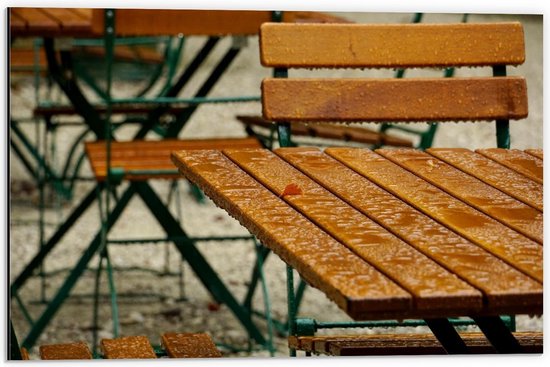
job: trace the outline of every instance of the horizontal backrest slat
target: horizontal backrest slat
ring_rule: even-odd
[[[503,119],[524,119],[528,113],[526,86],[525,78],[517,77],[493,77],[495,78],[402,79],[265,79],[262,83],[262,101],[264,118],[274,121],[365,121],[375,122],[396,121],[473,121]]]
[[[270,67],[308,68],[323,67],[351,67],[370,68],[471,66],[506,65],[517,65],[523,63],[525,59],[523,27],[519,22],[505,23],[477,24],[310,24],[289,24],[267,23],[262,25],[260,35],[260,52],[262,65]]]

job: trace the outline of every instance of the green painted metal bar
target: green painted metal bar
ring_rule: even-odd
[[[288,329],[289,335],[296,335],[296,322],[295,303],[294,282],[294,278],[293,269],[288,265],[286,266],[287,278],[287,295],[288,317]],[[292,348],[289,348],[289,354],[292,358],[296,356],[296,349]]]
[[[34,321],[32,317],[23,303],[19,295],[19,294],[16,293],[12,295],[15,299],[19,307],[23,314],[23,316],[29,325],[31,325],[35,322]]]
[[[259,264],[263,264],[267,258],[271,251],[266,247],[262,246],[259,250],[256,251],[257,260],[252,271],[251,277],[249,283],[248,289],[243,304],[244,307],[251,311],[252,309],[252,300],[256,290],[258,282],[261,276]],[[257,259],[259,255],[260,259]]]
[[[90,104],[84,96],[73,77],[69,78],[72,74],[64,72],[57,61],[54,49],[54,40],[50,38],[46,38],[44,41],[44,47],[48,64],[49,74],[63,91],[71,102],[75,108],[84,119],[90,128],[101,140],[104,136],[101,128],[102,124],[102,120],[98,113]],[[60,51],[61,57],[65,65],[70,65],[70,53],[66,51]]]
[[[115,282],[114,281],[113,270],[107,246],[104,251],[106,260],[107,276],[109,287],[110,298],[111,304],[111,310],[113,326],[113,335],[116,339],[120,334],[120,327],[118,306],[117,299],[117,294]]]
[[[273,324],[271,310],[271,304],[266,282],[265,275],[263,268],[263,260],[261,254],[261,252],[264,247],[255,241],[254,245],[256,250],[256,255],[257,263],[260,274],[262,292],[264,303],[265,312],[267,324],[268,336],[267,343],[267,347],[269,351],[271,357],[273,357],[275,353],[275,349],[273,343]]]
[[[31,176],[34,179],[36,179],[37,174],[28,159],[27,159],[22,151],[12,138],[11,140],[10,138],[10,145],[13,150],[14,153],[16,154],[20,161]]]
[[[496,119],[496,129],[497,147],[499,148],[510,149],[510,139],[509,124],[509,120],[505,119]],[[493,68],[493,76],[498,77],[503,77],[507,75],[506,69],[506,65],[494,65]]]
[[[239,304],[231,293],[226,287],[214,270],[195,246],[192,240],[188,238],[187,240],[174,241],[177,248],[203,284],[217,302],[226,304],[249,333],[251,338],[255,340],[258,344],[265,346],[267,342],[251,319],[251,315]],[[151,187],[145,182],[131,182],[130,186],[134,188],[165,231],[168,236],[186,236],[185,232],[171,214]]]
[[[156,97],[152,99],[147,97],[119,98],[112,99],[112,104],[126,104],[130,103],[145,104],[152,104],[156,105],[161,104],[182,104],[195,105],[211,103],[213,104],[218,103],[248,102],[256,102],[261,100],[261,96],[224,97],[200,97],[185,98],[173,97]]]
[[[98,351],[98,344],[99,340],[98,336],[99,322],[99,303],[100,287],[100,283],[103,265],[104,258],[103,253],[99,256],[98,266],[95,272],[94,285],[93,300],[92,323],[92,351],[95,355]]]
[[[165,53],[165,57],[167,65],[166,81],[160,92],[157,96],[166,96],[169,91],[174,79],[176,73],[176,69],[182,56],[185,44],[185,37],[178,37],[176,48],[172,47],[172,42],[166,43],[171,47],[167,47]],[[144,94],[139,95],[145,95]]]
[[[60,240],[95,200],[96,196],[96,190],[104,190],[104,184],[100,184],[91,190],[63,223],[44,245],[41,249],[39,253],[35,255],[18,277],[14,280],[10,287],[10,291],[12,295],[16,293],[33,274],[34,270],[38,268],[45,258],[53,249]]]
[[[9,343],[9,355],[8,360],[22,360],[21,350],[19,344],[10,316],[9,325],[9,326],[10,333],[8,345]]]
[[[24,341],[22,345],[27,348],[31,348],[36,342],[44,329],[57,312],[60,306],[68,296],[70,292],[86,268],[93,255],[97,253],[101,245],[101,233],[98,233],[88,247],[82,254],[78,262],[73,269],[60,288],[58,292],[51,301],[31,329]],[[131,185],[124,193],[110,214],[107,223],[108,229],[113,226],[124,209],[135,192],[134,188]]]

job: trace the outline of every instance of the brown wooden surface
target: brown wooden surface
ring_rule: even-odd
[[[441,267],[435,262],[419,252],[355,209],[342,201],[268,150],[257,150],[239,151],[228,149],[223,153],[245,171],[298,211],[359,256],[359,257],[379,270],[413,295],[416,309],[433,309],[456,308],[457,302],[467,309],[481,309],[482,304],[481,293]],[[303,194],[281,196],[289,183],[296,184]]]
[[[432,148],[425,150],[430,154],[481,180],[486,183],[527,204],[541,211],[543,210],[543,186],[540,184],[496,162],[470,150],[461,148]]]
[[[543,160],[543,150],[541,149],[526,149],[525,152],[534,156],[542,160]]]
[[[479,149],[475,151],[533,180],[541,184],[543,183],[543,161],[533,156],[532,155],[516,149],[510,149],[493,148],[489,149]]]
[[[180,177],[170,159],[170,154],[172,150],[191,149],[223,149],[228,147],[251,148],[257,148],[261,146],[255,138],[228,138],[226,139],[168,140],[156,141],[138,141],[116,142],[111,142],[111,168],[121,168],[127,173],[133,170],[171,170],[172,172],[160,175],[156,174],[128,175],[125,179],[137,181],[153,178],[176,179]],[[106,144],[103,140],[95,142],[87,142],[85,145],[85,150],[96,178],[99,182],[105,180],[107,171],[107,164],[106,159],[107,155]]]
[[[373,335],[342,335],[289,337],[289,347],[298,350],[320,354],[325,354],[341,356],[380,355],[439,355],[447,354],[433,334],[377,334]],[[459,334],[472,353],[487,354],[496,353],[483,334],[478,332],[463,332]],[[513,334],[526,353],[543,353],[543,334],[539,332],[517,332]]]
[[[260,36],[261,61],[264,66],[278,67],[410,67],[453,66],[475,66],[499,64],[521,64],[525,60],[523,27],[519,22],[511,23],[476,24],[357,24],[335,25],[287,24],[269,23],[262,25]]]
[[[320,123],[314,123],[310,124],[302,123],[294,123],[291,127],[291,132],[293,136],[306,136],[347,141],[370,144],[406,147],[412,147],[413,143],[409,140],[404,139],[377,132],[368,128],[352,126],[343,126],[334,124]],[[247,126],[257,126],[262,128],[271,129],[276,127],[275,123],[266,120],[259,116],[247,115],[239,115],[235,117]]]
[[[261,24],[272,20],[272,11],[204,10],[172,10],[138,9],[116,9],[116,31],[118,35],[175,35],[179,34],[190,35],[209,35],[214,36],[231,35],[258,35]],[[283,22],[318,22],[322,23],[333,22],[348,22],[345,19],[317,12],[283,12]],[[104,29],[104,9],[93,9],[93,29],[96,34],[103,34]]]
[[[275,121],[363,121],[367,122],[432,121],[473,121],[503,119],[521,119],[527,116],[527,93],[525,79],[520,77],[490,78],[445,78],[433,79],[429,78],[407,79],[316,79],[312,78],[276,79],[264,79],[262,83],[262,102],[264,118]]]
[[[481,314],[542,313],[542,246],[480,212],[368,149],[330,148],[325,151],[339,162],[313,148],[286,148],[276,150],[277,154],[311,178],[284,164],[267,150],[258,150],[190,151],[174,152],[172,158],[182,174],[201,187],[216,203],[234,216],[264,243],[295,269],[310,283],[324,292],[354,319],[426,317]],[[483,294],[484,302],[481,308],[454,300],[452,283],[439,276],[431,264],[436,263]],[[360,262],[375,268],[388,277],[376,277],[384,282],[377,290],[378,299],[368,296],[361,300],[361,295],[374,280],[359,282],[349,280],[356,276]],[[379,309],[378,302],[390,301],[389,278],[399,287],[408,291],[414,301],[401,304],[392,311]],[[350,261],[346,268],[355,272],[344,276],[338,268],[346,261]],[[430,297],[430,292],[439,288],[440,299]],[[355,259],[344,255],[349,248],[353,249]],[[324,240],[323,233],[329,234],[336,242]],[[402,294],[396,293],[395,301],[404,299]],[[298,188],[286,194],[291,184]],[[334,261],[326,264],[325,256]]]
[[[82,342],[76,342],[72,343],[63,344],[41,345],[39,348],[39,352],[41,360],[67,360],[88,359],[92,359],[92,355],[86,343]]]
[[[92,36],[91,29],[91,9],[55,8],[9,8],[10,26],[11,35],[16,37],[21,36],[27,37],[36,36],[63,37]]]
[[[539,243],[543,244],[543,217],[542,212],[527,205],[513,198],[496,188],[481,181],[426,153],[412,149],[380,149],[376,152],[455,197]],[[524,190],[529,189],[525,186]]]
[[[147,337],[145,336],[130,336],[126,337],[122,337],[114,339],[101,339],[101,350],[105,359],[147,359],[156,358],[156,355]]]
[[[202,333],[166,333],[161,336],[161,343],[170,358],[216,358],[221,357],[221,353],[217,348],[212,339],[208,334]]]
[[[37,54],[32,48],[24,48],[18,49],[13,47],[10,51],[10,72],[27,73],[33,73],[36,66],[41,74],[44,74],[47,68],[46,56],[44,50],[40,49]]]

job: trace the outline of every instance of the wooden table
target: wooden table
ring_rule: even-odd
[[[502,346],[503,331],[496,316],[506,314],[542,314],[543,276],[542,150],[518,150],[486,149],[475,152],[464,149],[430,149],[426,152],[407,149],[373,151],[355,148],[329,148],[322,152],[316,148],[282,148],[271,152],[266,150],[182,151],[172,152],[172,159],[184,176],[199,186],[219,206],[227,211],[294,269],[311,285],[317,288],[355,320],[422,318],[426,320],[459,316],[471,316],[493,344]]]

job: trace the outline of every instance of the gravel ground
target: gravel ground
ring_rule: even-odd
[[[154,274],[143,271],[115,272],[117,291],[122,295],[119,299],[122,335],[147,335],[154,343],[158,343],[158,333],[166,331],[209,332],[217,342],[247,347],[247,335],[225,306],[216,307],[187,264],[180,262],[180,257],[173,247],[162,244],[145,244],[132,246],[112,246],[109,251],[115,267],[135,266],[176,273],[182,270],[183,276]],[[525,121],[512,123],[512,144],[514,148],[542,147],[542,16],[471,15],[469,22],[503,21],[520,20],[525,28],[527,63],[510,71],[527,77],[530,113]],[[12,155],[10,159],[10,271],[12,276],[18,274],[35,253],[39,243],[38,218],[38,192],[16,157]],[[71,296],[52,319],[37,344],[83,340],[91,344],[92,303],[88,295],[93,288],[94,280],[93,272],[87,272],[77,284]],[[177,188],[180,198],[171,205],[174,213],[181,209],[182,227],[192,235],[247,234],[246,230],[208,200],[200,205],[190,195],[187,183],[182,181]],[[247,282],[254,259],[254,246],[249,240],[229,243],[202,243],[197,245],[238,298],[244,297]],[[180,137],[244,136],[244,130],[234,118],[237,113],[260,113],[260,103],[235,104],[201,106],[182,132]],[[257,38],[253,38],[210,95],[219,96],[234,94],[257,95],[260,80],[271,72],[259,66]],[[75,263],[100,226],[97,206],[92,206],[56,247],[44,266],[49,273]],[[490,147],[495,145],[493,124],[451,124],[440,126],[434,146]],[[161,237],[162,230],[140,200],[134,200],[110,233],[110,238]],[[284,319],[286,311],[285,266],[276,256],[270,256],[265,269],[274,318]],[[11,87],[11,113],[18,118],[31,117],[35,96],[32,77],[13,76]],[[50,196],[45,211],[46,222],[45,237],[49,237],[70,211],[93,186],[87,182],[77,184],[74,199],[69,203]],[[300,313],[328,320],[347,320],[346,316],[321,293],[314,289],[308,289]],[[409,22],[411,14],[381,14],[351,13],[342,15],[358,22]],[[32,279],[22,291],[21,298],[31,304],[30,313],[35,316],[42,309],[40,279]],[[51,139],[57,142],[55,156],[59,162],[67,155],[67,142],[83,129],[77,126],[60,129]],[[100,337],[112,337],[112,324],[108,301],[106,297],[100,308]],[[542,330],[542,318],[523,316],[518,318],[518,330]],[[16,329],[21,336],[29,328],[18,307],[12,307],[12,318]],[[457,14],[427,14],[424,22],[458,22],[462,16]],[[129,95],[136,88],[134,83],[117,80],[114,90],[117,96]],[[329,75],[353,76],[359,74],[392,76],[392,71],[343,71]],[[48,278],[45,297],[51,297],[66,273]],[[268,351],[232,352],[224,351],[224,355],[232,357],[247,356],[262,357],[269,356]],[[275,336],[276,356],[287,356],[286,338]],[[61,100],[59,93],[42,86],[39,93],[41,99]],[[167,198],[170,188],[167,182],[154,181],[153,186],[162,198]],[[203,40],[188,41],[184,63]],[[262,293],[258,291],[254,303],[258,309],[263,309]],[[196,86],[207,71],[201,70],[191,83]],[[35,123],[24,127],[28,135],[35,136]],[[131,136],[132,128],[127,128],[119,133],[122,138]],[[262,331],[266,331],[265,323],[258,319],[258,324]],[[137,296],[138,292],[157,295],[153,297]],[[82,172],[89,175],[90,169],[86,162]],[[487,69],[479,69],[480,76],[491,72]],[[105,294],[108,286],[103,278],[102,288]],[[95,257],[90,264],[95,268],[99,263]],[[206,62],[211,67],[214,63],[215,56]],[[404,333],[417,330],[400,328]],[[424,75],[416,70],[409,75]],[[36,359],[36,349],[30,355]],[[295,73],[309,75],[309,71]]]

